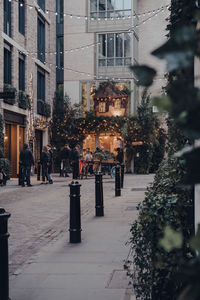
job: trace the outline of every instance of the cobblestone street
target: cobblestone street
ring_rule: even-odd
[[[23,188],[17,185],[17,180],[11,180],[6,187],[0,187],[0,207],[4,208],[12,214],[9,220],[9,231],[10,235],[9,242],[10,266],[10,273],[14,274],[19,271],[23,264],[29,260],[33,254],[35,254],[45,245],[62,235],[66,235],[66,241],[68,241],[69,215],[69,184],[72,178],[64,178],[54,175],[54,185],[41,185],[40,182],[37,182],[35,177],[32,177],[32,181],[33,187],[27,187]],[[94,176],[81,181],[81,202],[82,220],[87,219],[90,215],[94,215],[95,211],[95,189]],[[131,196],[131,189],[143,187],[147,183],[152,181],[152,176],[140,175],[125,175],[125,187],[122,192],[127,194],[127,201]],[[104,176],[104,202],[105,208],[107,199],[114,197],[114,180],[108,176]]]

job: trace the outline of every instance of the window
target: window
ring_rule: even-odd
[[[120,99],[116,99],[114,103],[114,108],[117,109],[121,109],[121,100]]]
[[[38,18],[38,34],[37,32],[38,36],[38,59],[43,62],[45,62],[45,22],[39,15]]]
[[[57,37],[57,64],[58,68],[63,68],[64,66],[64,55],[63,50],[64,52],[63,43],[63,38],[64,37],[61,36]]]
[[[12,74],[11,70],[12,62],[12,55],[11,48],[8,44],[4,44],[4,84],[7,84],[11,85],[12,83]]]
[[[39,68],[38,67],[37,76],[37,99],[39,99],[45,102],[45,71],[43,69]]]
[[[110,33],[106,34],[99,34],[99,49],[98,62],[99,66],[127,66],[131,64],[132,51],[131,49],[132,33]]]
[[[19,24],[18,22],[19,28],[19,32],[24,35],[25,35],[25,5],[24,0],[19,0],[18,6],[19,20]]]
[[[132,5],[131,4],[132,0],[90,0],[90,16],[93,18],[121,18],[131,16],[131,9]]]
[[[99,105],[99,112],[103,113],[106,112],[106,103],[104,102],[100,102]]]
[[[45,0],[38,0],[37,2],[40,8],[44,11],[45,11]]]
[[[11,2],[8,0],[4,0],[4,33],[5,33],[11,37]]]
[[[56,4],[57,16],[57,24],[63,24],[64,7],[64,0],[57,0]]]
[[[21,54],[19,54],[19,90],[25,91],[25,56]]]

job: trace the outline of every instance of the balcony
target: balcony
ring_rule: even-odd
[[[40,99],[38,99],[37,102],[37,112],[38,114],[46,117],[47,118],[49,118],[51,114],[51,108],[50,104],[47,103]]]
[[[16,101],[17,91],[15,88],[10,85],[7,84],[5,85],[4,86],[3,92],[0,93],[0,98],[3,99],[4,103],[11,104],[9,105],[14,105]]]
[[[28,94],[27,94],[23,91],[19,91],[18,96],[18,104],[19,108],[21,108],[25,110],[28,109],[30,109],[30,98]]]

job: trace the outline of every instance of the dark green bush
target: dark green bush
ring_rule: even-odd
[[[133,279],[133,284],[136,294],[138,300],[175,300],[181,288],[181,281],[178,281],[175,275],[180,269],[180,259],[191,254],[187,243],[193,231],[193,207],[191,190],[182,188],[181,185],[181,179],[185,172],[177,158],[172,157],[167,161],[163,161],[155,177],[153,185],[148,190],[145,199],[139,207],[139,213],[138,220],[134,222],[131,228],[131,239],[132,257],[130,260],[135,267],[135,272],[129,274]],[[159,244],[160,239],[162,238],[164,229],[167,225],[178,231],[183,233],[184,239],[184,246],[180,249],[174,250],[168,254]]]

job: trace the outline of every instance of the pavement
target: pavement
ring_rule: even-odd
[[[59,234],[51,234],[47,242],[43,244],[26,259],[21,266],[12,273],[10,277],[10,296],[11,300],[135,300],[134,292],[123,268],[124,262],[129,254],[130,248],[127,242],[130,237],[130,228],[131,224],[137,217],[136,205],[144,199],[144,195],[147,185],[153,181],[153,175],[125,175],[125,183],[120,197],[115,197],[114,188],[114,180],[105,175],[103,180],[104,190],[104,217],[95,217],[94,190],[94,178],[80,181],[81,185],[82,231],[81,235],[82,239],[81,243],[75,244],[69,244],[69,217],[67,220],[67,224],[62,222],[63,214],[59,211],[64,209],[64,205],[69,205],[69,200],[64,202],[59,202],[61,195],[59,191],[63,189],[65,192],[69,193],[68,184],[72,179],[65,179],[55,178],[54,185],[49,185],[48,190],[49,204],[59,216],[56,220],[59,230]],[[18,190],[22,193],[32,194],[36,205],[40,205],[41,200],[37,202],[36,195],[38,191],[46,193],[45,187],[36,185],[36,181],[32,180],[34,187],[21,189],[16,187],[16,182],[12,182],[2,191],[2,195],[16,194]],[[6,210],[9,210],[12,206],[10,202]],[[58,222],[64,227],[61,231]],[[61,209],[58,209],[59,203],[61,203]]]

